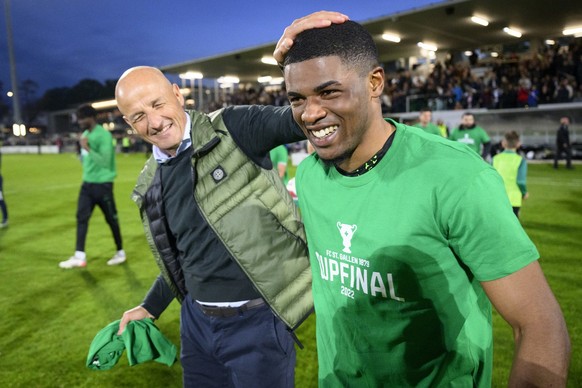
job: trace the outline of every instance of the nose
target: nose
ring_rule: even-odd
[[[161,131],[163,128],[163,120],[161,116],[157,114],[152,112],[153,113],[148,113],[146,117],[147,117],[148,129],[149,127],[152,131],[157,132]]]
[[[301,120],[306,124],[313,124],[322,118],[325,117],[326,113],[319,102],[312,98],[307,98],[306,100],[304,109],[301,115]]]

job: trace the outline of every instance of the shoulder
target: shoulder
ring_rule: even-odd
[[[301,162],[297,168],[296,172],[297,182],[302,181],[306,175],[306,172],[309,171],[310,173],[317,170],[324,172],[325,168],[323,164],[319,162],[319,158],[315,152],[308,156]]]
[[[484,162],[480,156],[464,144],[456,141],[427,133],[417,128],[404,125],[398,123],[396,136],[401,138],[393,144],[398,146],[398,159],[403,163],[409,163],[414,166],[419,167],[423,166],[428,168],[426,170],[433,174],[438,171],[440,176],[449,175],[453,176],[457,174],[462,176],[474,174],[477,172],[491,167],[488,163]],[[427,163],[419,163],[419,161],[426,161]]]

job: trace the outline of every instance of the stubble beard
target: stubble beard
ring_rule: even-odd
[[[320,159],[323,163],[326,168],[335,167],[347,160],[352,156],[355,150],[356,149],[349,149],[345,151],[340,155],[334,158],[330,159],[326,159],[318,155]]]

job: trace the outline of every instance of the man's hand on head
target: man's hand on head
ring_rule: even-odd
[[[328,11],[319,11],[295,20],[287,27],[278,42],[274,51],[273,56],[281,68],[286,54],[290,49],[296,36],[302,32],[310,29],[327,27],[334,23],[340,24],[350,19],[348,16],[338,12]]]

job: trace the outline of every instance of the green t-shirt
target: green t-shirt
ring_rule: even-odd
[[[457,128],[450,134],[449,139],[465,144],[475,151],[477,154],[481,154],[481,146],[486,143],[490,142],[490,138],[484,129],[478,126],[473,127],[475,128],[467,129],[463,129]]]
[[[97,126],[90,131],[87,130],[83,132],[82,137],[87,137],[90,150],[89,152],[82,150],[83,178],[83,182],[94,183],[101,183],[112,182],[116,176],[116,172],[115,153],[112,141],[112,136],[110,132],[106,130],[100,125],[95,125]]]
[[[413,125],[416,127],[422,129],[426,132],[432,134],[439,135],[437,136],[442,136],[442,134],[440,128],[436,125],[430,122],[425,126],[424,126],[419,122]]]
[[[284,145],[280,145],[270,151],[270,158],[272,162],[274,170],[278,172],[278,165],[283,164],[287,167],[288,159],[288,153],[287,149]],[[283,177],[282,178],[283,183],[286,185],[289,179],[288,176],[287,168]]]
[[[391,121],[397,128],[392,146],[376,167],[359,177],[344,177],[334,168],[325,167],[313,154],[298,166],[296,180],[308,242],[313,279],[320,387],[469,386],[489,387],[491,382],[492,352],[491,306],[479,282],[500,278],[515,272],[538,258],[538,252],[514,215],[506,196],[502,180],[493,168],[464,146]]]

